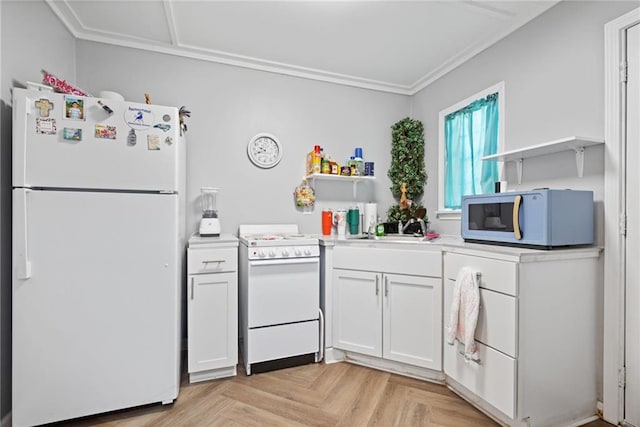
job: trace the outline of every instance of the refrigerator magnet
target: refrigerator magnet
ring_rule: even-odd
[[[165,139],[165,144],[170,145],[174,144],[173,143],[173,138],[169,136],[168,135]]]
[[[102,100],[97,100],[97,104],[101,106],[103,110],[107,112],[109,115],[113,114],[113,111],[109,106],[102,102]]]
[[[164,132],[166,132],[171,129],[171,126],[167,124],[159,123],[157,125],[156,123],[153,127],[161,130]]]
[[[38,108],[39,117],[49,117],[49,112],[54,108],[54,104],[47,99],[43,98],[36,101],[35,102],[35,106],[37,110]]]
[[[148,134],[147,137],[148,150],[160,150],[159,140],[159,136],[156,134]]]
[[[69,128],[65,127],[64,129],[63,127],[63,138],[66,142],[67,141],[77,142],[82,140],[82,129],[76,128]]]
[[[133,129],[138,130],[145,131],[152,127],[153,120],[153,116],[152,112],[149,108],[143,107],[129,106],[124,114],[124,118],[127,125]]]
[[[84,100],[81,98],[73,96],[65,96],[65,118],[73,120],[84,120]]]
[[[128,134],[127,141],[127,145],[130,146],[135,146],[137,142],[137,136],[134,129],[131,129]]]
[[[36,118],[36,132],[40,134],[54,135],[57,133],[56,120],[53,118]]]
[[[171,116],[167,114],[163,115],[163,121],[165,122],[169,122],[171,120]]]
[[[101,139],[112,139],[112,140],[116,139],[116,127],[111,125],[97,124],[95,126],[95,137]]]

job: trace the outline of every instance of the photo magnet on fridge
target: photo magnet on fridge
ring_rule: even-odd
[[[65,118],[73,120],[85,120],[84,109],[84,100],[81,98],[73,96],[65,96]]]
[[[40,134],[54,135],[57,133],[56,120],[53,118],[36,118],[36,132]]]
[[[82,140],[82,129],[76,128],[69,128],[65,127],[64,129],[63,127],[63,139],[66,141],[70,141],[77,142]]]
[[[35,102],[35,106],[37,110],[38,108],[39,117],[49,117],[49,112],[54,108],[54,104],[47,99],[43,98],[36,101]]]
[[[111,125],[97,124],[95,126],[95,137],[102,139],[116,139],[116,127]]]

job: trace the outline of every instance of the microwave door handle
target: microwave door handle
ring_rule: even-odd
[[[522,240],[522,234],[520,229],[519,220],[519,216],[520,208],[522,201],[522,195],[516,195],[514,200],[513,213],[513,220],[514,236],[516,240]]]

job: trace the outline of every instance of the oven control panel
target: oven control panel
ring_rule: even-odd
[[[274,246],[270,247],[266,246],[260,247],[252,247],[248,248],[248,255],[249,259],[272,259],[295,258],[318,257],[320,252],[318,245],[297,245],[293,246]]]

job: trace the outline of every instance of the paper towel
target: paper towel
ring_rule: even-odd
[[[364,214],[363,229],[365,232],[369,232],[369,230],[375,228],[378,216],[377,211],[377,203],[366,203],[364,209]]]

